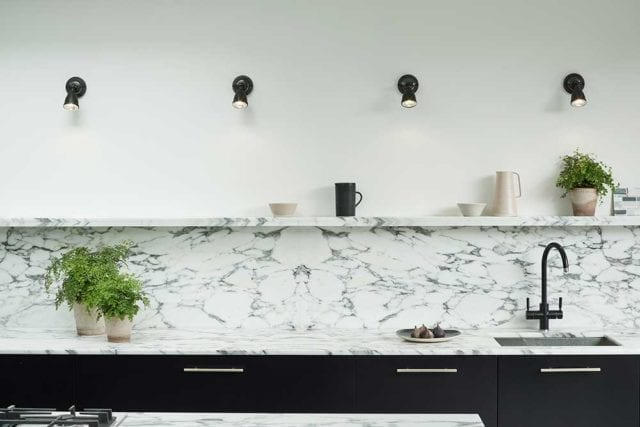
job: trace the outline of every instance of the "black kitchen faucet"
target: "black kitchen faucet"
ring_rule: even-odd
[[[539,306],[539,310],[529,310],[529,298],[527,298],[527,304],[526,319],[539,319],[540,325],[540,330],[549,330],[549,319],[563,319],[562,304],[562,297],[560,297],[558,310],[549,310],[549,305],[547,301],[547,260],[550,250],[556,248],[561,255],[564,272],[568,272],[569,265],[566,253],[563,247],[558,242],[552,242],[545,247],[542,258],[541,287],[542,300]]]

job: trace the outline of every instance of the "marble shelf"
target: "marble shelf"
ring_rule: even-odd
[[[0,228],[12,227],[81,228],[136,227],[267,227],[275,228],[294,227],[423,227],[588,227],[619,226],[640,227],[640,217],[616,216],[577,217],[571,216],[475,217],[449,216],[431,216],[429,217],[222,217],[200,218],[0,218]]]

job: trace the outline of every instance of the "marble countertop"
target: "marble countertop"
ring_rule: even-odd
[[[640,226],[640,216],[592,216],[588,217],[564,216],[479,217],[445,216],[411,217],[294,217],[235,217],[183,218],[0,218],[0,227],[95,227],[99,228],[104,227],[466,227],[509,227],[538,226],[556,227],[579,226]]]
[[[129,427],[199,427],[206,426],[235,427],[282,427],[286,426],[305,427],[438,427],[485,427],[478,415],[474,414],[275,414],[201,413],[116,413],[116,426]]]
[[[77,337],[74,331],[48,330],[1,329],[0,334],[0,354],[94,354],[117,355],[155,354],[178,355],[529,355],[551,355],[556,354],[579,355],[640,354],[640,330],[621,331],[609,335],[601,331],[554,331],[544,334],[534,330],[470,330],[447,342],[427,344],[407,343],[395,335],[394,331],[356,330],[336,329],[312,331],[256,330],[187,331],[150,329],[134,331],[131,343],[116,344],[107,342],[105,336],[87,337]],[[543,335],[554,336],[599,336],[606,335],[618,342],[622,346],[596,347],[502,347],[492,338],[502,336],[534,337]]]

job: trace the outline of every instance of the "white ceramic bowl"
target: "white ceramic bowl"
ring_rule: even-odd
[[[269,206],[273,215],[276,216],[293,216],[297,207],[297,203],[270,203]]]
[[[481,216],[486,206],[486,203],[457,203],[458,206],[463,216],[468,217],[474,217]]]

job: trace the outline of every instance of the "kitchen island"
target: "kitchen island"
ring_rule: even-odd
[[[115,414],[117,418],[116,426],[127,427],[201,427],[206,426],[229,427],[355,427],[485,427],[478,415],[472,414],[290,414],[238,413],[123,413]]]

